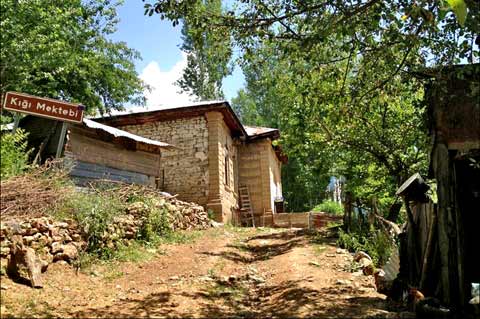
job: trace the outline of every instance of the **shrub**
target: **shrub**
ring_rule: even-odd
[[[28,147],[27,140],[27,133],[21,129],[17,129],[15,133],[6,133],[1,136],[0,153],[1,163],[1,167],[0,171],[2,179],[17,175],[23,172],[28,166],[28,158],[31,151],[26,148]]]
[[[153,242],[158,241],[159,237],[165,236],[171,233],[172,230],[169,217],[169,212],[166,208],[162,207],[156,207],[152,200],[145,200],[148,207],[147,215],[140,229],[138,238],[149,242]]]
[[[314,211],[319,211],[335,215],[339,215],[343,214],[343,206],[339,203],[330,200],[326,200],[312,209]]]
[[[87,252],[95,253],[101,256],[103,253],[102,239],[108,231],[108,227],[113,221],[114,217],[123,214],[125,210],[124,205],[116,198],[105,194],[89,193],[74,193],[66,201],[62,210],[76,220],[84,232],[88,243]]]
[[[376,266],[380,266],[384,265],[390,256],[393,244],[393,242],[387,234],[380,230],[377,230],[372,227],[368,233],[364,232],[355,232],[347,233],[342,230],[339,231],[339,237],[336,243],[341,247],[347,249],[353,252],[364,251],[371,257]]]

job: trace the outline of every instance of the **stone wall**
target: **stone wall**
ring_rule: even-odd
[[[143,125],[131,125],[120,127],[122,129],[138,135],[168,143],[169,143],[179,148],[175,150],[162,152],[161,164],[161,168],[163,175],[163,181],[159,187],[163,190],[172,194],[179,194],[180,199],[197,203],[203,206],[207,205],[208,193],[209,174],[208,165],[208,132],[206,119],[202,116],[187,118],[142,124]]]

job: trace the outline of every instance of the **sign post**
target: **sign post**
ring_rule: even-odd
[[[63,149],[64,142],[67,129],[67,122],[76,123],[83,123],[84,107],[83,105],[52,99],[39,97],[17,92],[7,92],[4,101],[3,108],[10,111],[24,113],[56,120],[63,122],[59,141],[56,153],[56,157],[59,158]],[[20,118],[19,114],[15,113],[15,119],[13,133],[17,129]]]

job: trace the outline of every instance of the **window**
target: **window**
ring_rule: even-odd
[[[225,185],[228,186],[229,186],[229,182],[230,178],[229,173],[230,175],[229,168],[229,158],[227,153],[225,156],[224,164],[225,166]]]

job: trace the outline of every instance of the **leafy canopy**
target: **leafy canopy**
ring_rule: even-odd
[[[5,0],[0,3],[1,13],[0,21],[1,30],[0,34],[1,82],[0,89],[2,96],[7,91],[17,91],[42,96],[62,99],[84,104],[89,112],[103,112],[122,108],[124,103],[142,104],[144,99],[143,94],[145,86],[138,77],[133,62],[140,57],[138,52],[127,47],[126,43],[112,41],[107,37],[114,32],[117,21],[116,10],[117,5],[108,0],[76,0],[54,1],[37,0],[27,1]]]
[[[346,176],[348,189],[364,201],[374,200],[386,209],[395,201],[394,189],[413,172],[426,172],[427,137],[424,126],[423,83],[417,77],[418,71],[426,67],[449,65],[467,61],[473,63],[479,59],[480,3],[468,0],[436,1],[386,1],[264,0],[232,1],[221,14],[190,9],[203,0],[152,0],[145,3],[146,13],[169,19],[175,23],[183,19],[191,20],[190,28],[214,30],[228,33],[239,52],[239,60],[246,78],[246,86],[231,103],[246,124],[273,126],[282,129],[282,148],[289,154],[290,162],[284,171],[284,192],[289,202],[301,207],[318,203],[330,174]]]

